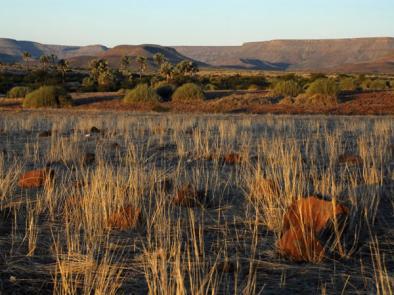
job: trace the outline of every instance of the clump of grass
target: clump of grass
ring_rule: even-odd
[[[357,80],[353,78],[349,77],[349,78],[342,79],[339,83],[339,89],[342,91],[353,91],[357,90],[358,86]]]
[[[378,91],[383,90],[387,90],[389,88],[387,82],[388,81],[378,79],[377,80],[373,80],[370,85],[369,89],[372,90]]]
[[[321,94],[316,94],[312,95],[304,94],[305,95],[300,95],[295,98],[294,101],[294,105],[305,106],[321,106],[325,107],[336,106],[338,103],[336,96],[333,96]]]
[[[6,97],[9,98],[23,98],[32,90],[28,87],[18,86],[17,87],[13,87],[12,89],[8,91]]]
[[[43,86],[38,89],[28,94],[25,98],[23,102],[23,107],[31,108],[50,107],[67,107],[73,105],[73,101],[71,97],[63,88],[56,86]]]
[[[173,101],[196,101],[203,100],[206,98],[204,93],[201,88],[197,85],[193,83],[187,83],[178,88],[173,95],[172,98]]]
[[[124,102],[127,103],[135,103],[140,102],[155,103],[160,101],[160,97],[152,87],[148,86],[148,84],[139,84],[132,90],[127,92],[124,98]]]
[[[275,86],[273,90],[274,94],[278,96],[289,97],[295,97],[302,93],[303,91],[302,87],[295,81],[291,80],[287,80],[285,81],[279,81]]]

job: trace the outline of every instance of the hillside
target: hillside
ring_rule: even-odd
[[[205,62],[217,67],[242,68],[273,70],[301,70],[328,71],[333,70],[345,64],[351,68],[358,64],[373,63],[382,58],[394,54],[394,38],[360,38],[358,39],[307,40],[276,40],[264,42],[260,42],[246,43],[241,46],[220,47],[210,46],[183,46],[175,47],[180,53],[200,61]],[[394,71],[394,67],[386,64],[381,70]],[[376,64],[375,68],[380,72],[379,64]]]
[[[43,55],[55,54],[60,58],[70,58],[80,56],[95,56],[99,54],[108,50],[108,48],[104,46],[100,45],[82,46],[73,46],[51,45],[43,44],[35,42],[27,41],[19,41],[11,39],[0,38],[0,61],[5,62],[18,62],[22,60],[22,56],[23,52],[27,51],[31,54],[33,58],[38,58]]]
[[[157,45],[120,45],[98,55],[101,58],[108,60],[111,66],[119,66],[122,56],[130,56],[134,62],[134,58],[138,56],[143,56],[147,58],[149,65],[154,66],[153,56],[157,53],[163,54],[170,62],[174,64],[189,58],[177,52],[174,48],[161,46]],[[202,63],[199,64],[202,65]]]
[[[104,58],[108,60],[111,66],[118,66],[122,57],[126,55],[133,57],[140,55],[147,57],[149,66],[154,66],[152,58],[155,53],[161,53],[174,64],[184,59],[198,60],[199,66],[210,66],[237,69],[251,69],[277,71],[304,71],[327,72],[375,72],[394,73],[394,38],[369,38],[347,39],[317,40],[275,40],[271,41],[246,43],[241,46],[185,46],[167,47],[156,45],[122,45],[110,48],[101,45],[83,46],[67,46],[42,44],[34,42],[0,38],[0,62],[20,62],[24,51],[30,52],[33,58],[37,58],[44,54],[54,54],[61,58],[67,58],[74,67],[87,67],[90,61],[95,58]]]

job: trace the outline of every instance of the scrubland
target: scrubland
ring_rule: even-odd
[[[392,294],[394,269],[394,130],[393,117],[340,117],[314,116],[147,114],[55,110],[0,112],[0,289],[17,293],[35,294],[216,294],[301,293],[305,294],[358,293]],[[282,235],[283,218],[287,209],[293,202],[307,196],[313,196],[346,206],[349,210],[345,228],[336,226],[339,222],[333,220],[334,232],[325,246],[325,257],[318,261],[312,257],[301,262],[281,254],[276,246]],[[41,186],[34,188],[20,188],[20,176],[34,169],[52,170],[52,177],[45,177]]]

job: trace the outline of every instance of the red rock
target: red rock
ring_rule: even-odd
[[[54,174],[53,170],[47,169],[36,169],[38,170],[34,170],[27,172],[20,177],[18,184],[20,188],[39,188],[43,186],[46,180],[52,178]]]
[[[343,154],[338,157],[338,163],[341,164],[356,166],[360,166],[363,164],[363,160],[362,159],[359,155],[349,154]]]
[[[141,210],[140,208],[136,208],[132,206],[125,206],[127,207],[121,209],[116,212],[112,213],[109,217],[107,223],[107,227],[111,229],[126,230],[135,228],[138,224],[141,219]]]
[[[50,131],[42,131],[44,132],[40,132],[38,135],[39,138],[51,137],[52,136],[52,132]]]
[[[349,215],[349,209],[341,204],[336,204],[330,201],[322,200],[313,196],[295,201],[288,209],[284,216],[282,235],[277,245],[279,252],[295,261],[306,261],[316,263],[321,261],[324,256],[324,248],[320,243],[317,238],[319,234],[327,225],[328,221],[334,219],[341,214]]]
[[[277,247],[280,253],[294,261],[299,262],[307,262],[318,263],[322,261],[325,255],[325,252],[323,247],[314,234],[314,230],[306,226],[302,228],[300,227],[294,227],[286,231],[282,236],[277,245]]]
[[[206,200],[206,196],[205,192],[201,191],[199,191],[193,186],[189,184],[177,190],[173,199],[172,200],[173,204],[180,206],[187,207],[194,207],[198,205],[204,204]]]
[[[243,160],[241,155],[237,153],[232,152],[223,156],[223,162],[228,165],[233,165],[240,164]]]
[[[95,160],[96,158],[94,153],[86,153],[84,156],[83,160],[83,164],[86,165],[91,165],[95,163]]]
[[[314,230],[315,234],[318,234],[327,224],[330,219],[334,219],[336,215],[343,214],[348,214],[350,209],[340,204],[334,204],[333,202],[320,199],[314,196],[312,196],[307,198],[303,198],[296,201],[288,208],[284,216],[284,219],[282,232],[286,231],[292,227],[301,228],[299,227],[307,226]]]

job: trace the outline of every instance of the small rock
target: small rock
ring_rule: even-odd
[[[90,129],[90,134],[100,134],[101,132],[101,130],[94,126]]]
[[[121,146],[116,142],[115,142],[111,144],[111,148],[116,150],[120,149]]]
[[[83,160],[83,164],[86,165],[91,165],[95,163],[96,157],[94,153],[86,153],[84,156]]]
[[[363,164],[363,160],[359,155],[349,154],[343,154],[338,157],[338,163],[340,164],[352,166],[360,166]]]
[[[46,180],[54,178],[54,171],[50,169],[46,168],[44,169],[40,169],[34,170],[27,172],[20,177],[18,184],[20,188],[39,188],[43,186]]]
[[[11,282],[9,283],[16,284],[17,282],[17,280],[15,276],[10,276],[9,281]]]
[[[207,203],[207,195],[204,191],[200,191],[196,189],[193,185],[189,184],[177,190],[172,200],[173,204],[180,206],[187,207],[194,207],[198,205],[202,205]]]
[[[119,210],[109,216],[107,223],[107,228],[112,229],[124,230],[133,229],[137,226],[141,219],[141,210],[140,208],[136,208],[132,206],[126,206],[126,207]]]
[[[234,165],[239,164],[243,162],[243,159],[241,155],[237,153],[231,152],[232,153],[225,154],[222,158],[223,163],[224,163],[228,165]]]
[[[52,132],[50,131],[43,131],[39,133],[38,136],[39,138],[43,138],[50,137],[52,136]]]

